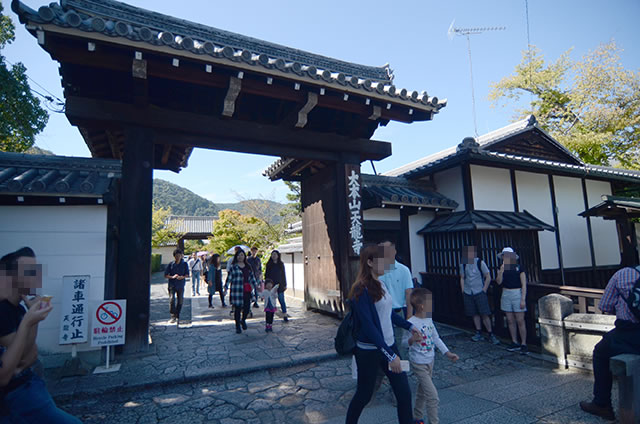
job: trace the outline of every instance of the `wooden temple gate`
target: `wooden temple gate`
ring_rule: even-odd
[[[370,140],[376,128],[392,120],[406,122],[430,120],[445,104],[424,93],[395,89],[390,69],[349,63],[293,49],[152,12],[111,0],[65,0],[33,10],[19,1],[13,0],[12,8],[43,49],[59,62],[66,103],[66,117],[79,129],[93,157],[121,159],[123,164],[118,216],[109,217],[110,232],[105,280],[105,298],[127,298],[126,353],[144,352],[148,348],[151,235],[151,210],[153,169],[166,169],[178,172],[186,166],[193,147],[277,156],[282,157],[266,173],[272,179],[301,180],[304,211],[305,279],[309,284],[305,298],[309,306],[340,313],[343,297],[351,283],[357,257],[358,174],[361,161],[383,159],[391,154],[391,143]]]

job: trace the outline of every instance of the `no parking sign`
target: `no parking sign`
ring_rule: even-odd
[[[100,303],[95,309],[93,320],[93,325],[91,333],[91,346],[104,346],[121,345],[125,343],[126,315],[126,300],[108,300]]]

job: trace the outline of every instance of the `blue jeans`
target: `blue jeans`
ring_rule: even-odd
[[[29,380],[5,396],[3,408],[8,410],[1,413],[9,415],[0,415],[0,423],[23,424],[41,424],[45,423],[50,424],[82,424],[80,420],[57,408],[46,388],[44,381],[39,377],[34,374],[32,374]]]
[[[195,269],[192,273],[191,277],[192,283],[192,293],[195,293],[199,295],[200,275],[200,271],[195,271]]]
[[[389,363],[379,350],[368,350],[357,348],[355,350],[355,356],[357,367],[357,386],[356,391],[348,407],[346,419],[346,424],[357,424],[362,411],[371,399],[375,388],[378,371],[382,370],[388,378],[397,401],[397,410],[398,422],[401,424],[412,424],[413,418],[411,404],[411,391],[409,385],[407,376],[405,372],[397,374],[390,371],[388,367]],[[397,354],[397,349],[394,343],[392,350]]]
[[[285,296],[284,292],[279,292],[278,295],[278,300],[281,307],[281,310],[284,315],[285,313],[286,315],[287,311],[285,300]]]

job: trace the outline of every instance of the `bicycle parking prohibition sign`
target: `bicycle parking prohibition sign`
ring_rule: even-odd
[[[122,311],[121,306],[114,302],[105,302],[99,306],[96,311],[96,317],[99,322],[104,325],[112,325],[119,321],[122,315]]]

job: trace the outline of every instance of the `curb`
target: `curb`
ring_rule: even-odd
[[[51,395],[56,402],[68,402],[73,399],[85,398],[103,394],[114,391],[125,392],[150,389],[161,386],[191,383],[205,380],[242,375],[257,371],[269,370],[292,367],[298,365],[326,361],[341,358],[334,350],[315,353],[301,353],[282,358],[270,359],[251,363],[250,365],[243,364],[199,369],[192,372],[188,370],[181,376],[146,376],[151,378],[147,382],[144,378],[130,384],[126,381],[117,384],[94,386],[83,388],[75,387],[71,390]],[[77,382],[83,382],[81,376]]]

